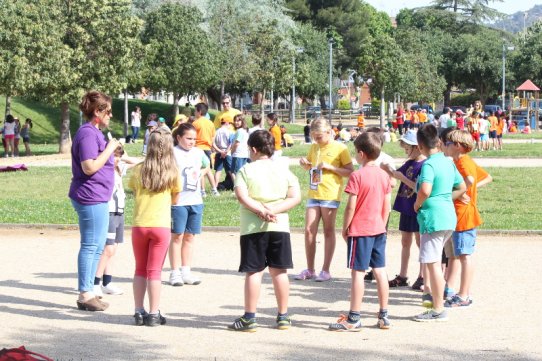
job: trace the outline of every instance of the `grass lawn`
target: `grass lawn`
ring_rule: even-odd
[[[26,172],[2,173],[3,190],[0,194],[0,222],[7,223],[50,224],[75,224],[78,220],[67,196],[72,172],[68,167],[35,167]],[[542,168],[487,168],[494,179],[493,183],[480,190],[479,207],[485,222],[481,229],[508,230],[542,230],[542,209],[539,205],[539,195],[542,191],[542,185],[534,180],[542,179]],[[238,203],[232,192],[223,192],[220,197],[207,197],[205,201],[204,226],[237,226],[239,222]],[[290,212],[291,227],[303,227],[305,217],[303,203]],[[308,175],[301,168],[293,166],[292,170],[298,177],[304,190],[308,189]],[[133,195],[127,190],[126,223],[131,225],[133,205]],[[392,212],[389,229],[398,229],[398,212]],[[341,226],[345,203],[344,200],[338,213],[337,228]]]

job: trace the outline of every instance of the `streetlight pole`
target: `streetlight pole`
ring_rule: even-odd
[[[331,126],[332,122],[332,111],[333,107],[332,96],[332,62],[333,42],[333,38],[328,39],[329,47],[329,105],[328,109],[329,113],[328,118],[329,116],[329,123]]]
[[[505,43],[503,43],[502,58],[502,78],[503,76],[502,83],[502,110],[506,112],[505,105],[505,100],[506,94],[505,90],[506,72],[506,52],[507,50],[512,51],[515,49],[513,46],[506,47]]]
[[[296,81],[296,56],[294,53],[293,60],[293,80],[292,89],[291,110],[291,116],[290,123],[295,123],[295,118],[296,98],[296,91],[295,87]],[[304,50],[304,48],[297,48],[295,53],[302,53]]]

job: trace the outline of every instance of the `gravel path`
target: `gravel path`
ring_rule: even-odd
[[[16,347],[21,345],[59,360],[348,360],[360,359],[381,360],[542,360],[542,345],[540,341],[542,318],[537,306],[542,296],[542,283],[538,282],[542,269],[542,236],[513,237],[481,236],[477,246],[476,260],[478,264],[474,282],[474,303],[471,309],[453,310],[448,323],[422,324],[411,321],[411,317],[421,311],[420,294],[405,288],[391,290],[389,311],[394,325],[390,331],[383,331],[374,327],[377,304],[375,285],[368,285],[362,315],[364,327],[360,333],[345,334],[328,332],[325,327],[341,313],[348,310],[350,274],[345,267],[345,243],[338,239],[335,259],[332,268],[333,282],[325,283],[292,281],[290,303],[294,325],[288,332],[272,329],[276,308],[269,277],[265,276],[258,310],[260,328],[254,335],[226,331],[226,325],[243,312],[243,276],[237,272],[239,256],[238,234],[207,232],[197,238],[195,272],[204,280],[200,286],[163,287],[161,307],[168,317],[168,324],[157,328],[137,327],[132,324],[132,305],[131,278],[134,267],[130,241],[120,247],[116,263],[115,282],[125,290],[124,295],[105,297],[112,306],[104,313],[83,312],[76,309],[76,259],[79,235],[77,231],[48,228],[40,229],[20,227],[12,229],[2,228],[0,232],[0,246],[2,278],[0,282],[0,311],[2,323],[0,347]],[[397,235],[391,235],[388,244],[388,271],[391,277],[398,271],[400,240]],[[303,234],[292,234],[295,272],[304,266]],[[322,262],[322,245],[318,244],[317,263]],[[416,264],[411,261],[410,275],[415,278]],[[166,281],[168,274],[166,267],[161,278]],[[520,263],[523,269],[509,268]],[[124,238],[130,240],[129,230]]]

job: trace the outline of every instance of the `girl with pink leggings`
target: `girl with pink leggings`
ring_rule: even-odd
[[[161,289],[161,272],[170,241],[171,205],[176,199],[181,189],[180,180],[176,163],[173,153],[173,139],[171,133],[168,129],[160,127],[150,133],[149,137],[146,157],[143,163],[135,167],[128,186],[133,190],[135,198],[134,218],[132,232],[132,242],[135,261],[135,273],[133,283],[135,310],[134,316],[136,325],[158,326],[166,323],[166,319],[161,315],[159,309]],[[144,300],[147,290],[149,295],[149,312],[145,311]]]

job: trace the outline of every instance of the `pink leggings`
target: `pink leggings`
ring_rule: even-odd
[[[169,228],[161,227],[132,227],[132,243],[135,260],[135,276],[142,277],[151,280],[160,280],[162,269],[169,246],[171,234]]]

